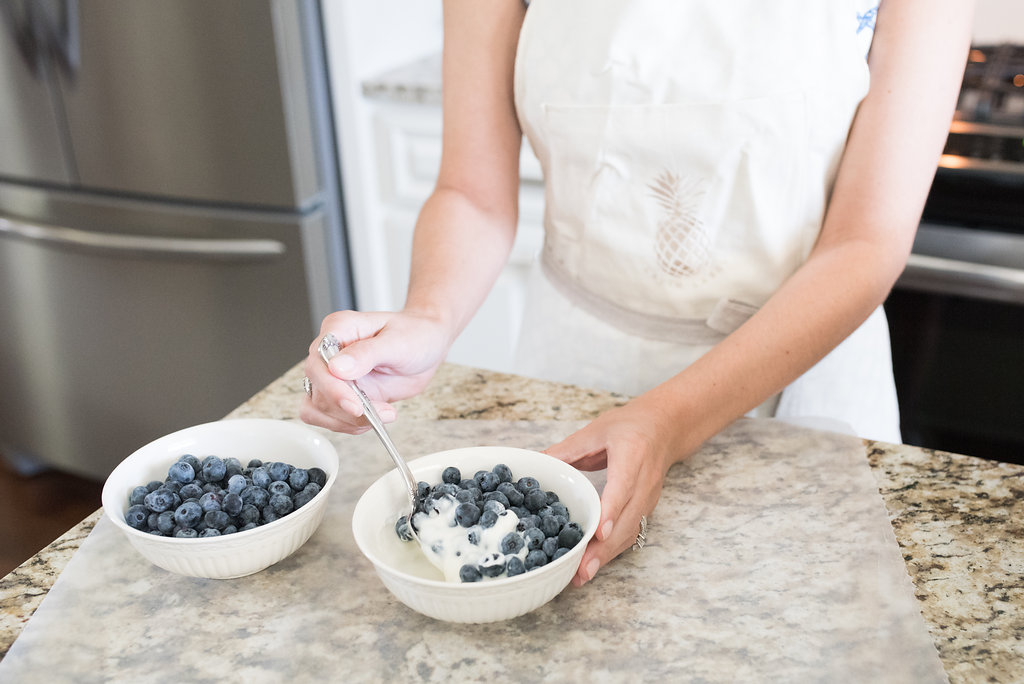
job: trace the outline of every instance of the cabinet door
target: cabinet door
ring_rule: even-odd
[[[37,60],[27,49],[23,50],[19,45],[29,31],[26,4],[11,2],[0,7],[0,175],[15,179],[67,184],[72,178],[61,145],[61,136],[57,114],[52,104],[50,88],[55,86],[49,79],[49,70],[44,60]]]
[[[75,76],[61,81],[74,155],[83,187],[158,196],[237,204],[283,207],[304,206],[319,188],[303,51],[309,38],[300,30],[303,9],[311,6],[298,0],[189,0],[129,2],[122,0],[80,0],[80,66]]]

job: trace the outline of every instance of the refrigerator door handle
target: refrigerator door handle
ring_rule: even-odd
[[[157,258],[187,257],[201,259],[228,261],[259,261],[275,259],[285,254],[287,248],[283,242],[266,239],[218,239],[161,237],[95,232],[72,228],[17,221],[0,216],[0,237],[7,235],[33,242],[80,249],[95,252],[115,254],[120,257]]]

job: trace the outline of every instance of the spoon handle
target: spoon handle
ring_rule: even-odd
[[[363,406],[366,417],[405,480],[408,491],[410,501],[414,509],[417,501],[418,489],[418,484],[407,464],[399,454],[376,411],[367,396],[355,382],[347,381],[350,387],[355,391]]]

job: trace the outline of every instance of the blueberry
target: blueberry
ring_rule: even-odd
[[[456,467],[450,466],[445,468],[441,477],[443,483],[453,484],[457,485],[462,481],[461,471]]]
[[[309,489],[305,489],[296,493],[293,499],[295,508],[297,509],[307,504],[316,496],[316,492]]]
[[[528,490],[539,488],[539,482],[533,477],[526,476],[519,479],[516,485],[517,489],[525,495]]]
[[[260,516],[259,508],[250,503],[248,504],[244,504],[238,515],[238,521],[244,526],[250,523],[258,523]]]
[[[459,489],[455,496],[456,501],[460,503],[473,503],[475,500],[475,498],[472,491],[465,489]]]
[[[497,522],[499,515],[492,509],[482,511],[479,519],[480,525],[484,528],[492,528]]]
[[[133,488],[129,498],[129,506],[139,505],[143,505],[145,497],[150,491],[144,486],[138,486]]]
[[[520,523],[523,527],[522,531],[531,527],[539,528],[540,524],[540,519],[538,516],[531,514],[524,515],[520,519]]]
[[[174,493],[164,488],[160,488],[147,494],[144,501],[146,507],[149,511],[159,513],[172,508],[174,504]]]
[[[193,538],[198,537],[199,533],[195,529],[183,527],[184,528],[180,528],[174,532],[174,537],[185,538]]]
[[[268,504],[261,509],[261,516],[264,524],[268,524],[277,520],[282,516],[275,511],[272,506]]]
[[[569,553],[569,549],[565,547],[559,547],[556,551],[552,557],[552,561],[556,560]]]
[[[491,470],[498,478],[501,483],[511,482],[513,478],[512,470],[506,464],[498,464]]]
[[[219,531],[224,529],[230,522],[230,518],[228,514],[221,510],[216,510],[205,513],[204,520],[208,528],[212,528]]]
[[[501,504],[501,509],[504,510],[510,507],[510,503],[507,497],[499,491],[492,491],[484,494],[482,499],[486,502],[496,502]]]
[[[253,485],[265,489],[269,486],[272,480],[268,472],[265,467],[260,466],[253,469],[251,476],[252,478]]]
[[[542,544],[541,549],[548,558],[552,558],[558,549],[559,545],[557,537],[547,537]]]
[[[522,549],[525,544],[522,536],[515,532],[509,532],[502,540],[500,544],[500,549],[504,554],[511,555],[517,554]]]
[[[550,506],[552,514],[565,517],[567,520],[569,517],[569,513],[567,507],[563,503],[559,502],[553,502]]]
[[[238,532],[238,528],[234,525],[230,524],[224,528],[221,532],[223,535],[232,534]]]
[[[253,522],[250,522],[243,525],[239,530],[241,532],[247,531],[251,529],[255,529],[257,527],[257,523]]]
[[[195,471],[189,463],[184,461],[179,461],[172,464],[168,470],[168,478],[173,481],[185,484],[192,482],[195,478]]]
[[[395,527],[395,531],[400,540],[407,542],[414,540],[409,525],[408,516],[402,515],[396,522]]]
[[[254,458],[249,461],[247,465],[248,468],[253,469],[263,466],[263,462],[259,459]]]
[[[146,488],[148,492],[152,492],[162,487],[164,483],[160,481],[154,480],[147,483]]]
[[[524,564],[527,571],[529,571],[546,565],[548,561],[547,555],[542,550],[538,549],[529,552],[526,557]]]
[[[499,499],[485,499],[483,505],[483,511],[487,511],[489,510],[499,515],[505,512],[507,508]],[[495,494],[495,492],[491,492],[490,494]]]
[[[290,496],[280,494],[273,494],[270,498],[268,505],[279,517],[282,517],[294,510],[294,503]]]
[[[167,535],[171,534],[175,526],[174,512],[169,511],[165,511],[157,515],[157,523],[156,527],[163,533]]]
[[[157,521],[160,514],[155,512],[148,515],[146,524],[144,528],[145,530],[149,530],[158,529],[158,525]]]
[[[221,497],[214,492],[206,492],[199,500],[199,504],[204,512],[221,509]]]
[[[528,490],[524,495],[524,506],[531,511],[537,511],[547,505],[546,493],[538,488],[534,488]]]
[[[462,582],[476,582],[482,580],[482,575],[479,569],[475,566],[466,564],[462,566],[459,572],[460,578]]]
[[[535,527],[527,529],[523,534],[527,547],[530,551],[539,550],[543,543],[545,537],[542,531]]]
[[[541,521],[539,528],[548,538],[556,538],[562,528],[562,524],[556,516],[550,515],[540,519]]]
[[[200,532],[198,536],[203,538],[210,537],[221,536],[221,531],[213,527],[209,527]]]
[[[299,468],[297,468],[291,472],[288,478],[288,482],[293,489],[297,491],[302,491],[309,482],[309,475],[307,470]]]
[[[547,501],[547,505],[551,505],[559,501],[558,496],[555,492],[551,491],[545,492]]]
[[[292,492],[291,486],[285,481],[272,481],[267,489],[271,496],[278,495],[290,496]]]
[[[243,506],[243,502],[239,494],[231,493],[229,492],[224,498],[221,505],[221,510],[229,516],[237,516],[240,512]]]
[[[568,522],[558,534],[559,545],[564,548],[571,549],[583,539],[583,533],[578,523],[574,522]]]
[[[229,457],[224,459],[225,471],[225,477],[229,478],[236,474],[241,474],[243,469],[239,460],[234,457]]]
[[[517,556],[513,556],[508,558],[506,566],[506,575],[509,577],[513,577],[522,574],[526,571],[524,561]]]
[[[468,528],[476,524],[481,519],[481,510],[473,503],[459,503],[455,510],[455,519],[461,527]]]
[[[307,484],[303,491],[308,492],[315,496],[317,494],[321,491],[322,487],[318,484],[314,482],[309,482],[311,483]]]
[[[240,474],[235,474],[228,479],[227,492],[234,494],[240,494],[248,485],[246,478]]]
[[[145,528],[149,514],[150,513],[144,505],[138,504],[134,504],[125,512],[125,521],[131,528],[142,530]]]
[[[201,506],[197,503],[189,502],[185,502],[174,511],[174,521],[181,527],[189,528],[195,526],[202,516],[204,512]]]
[[[245,488],[240,495],[242,499],[243,503],[251,504],[261,509],[269,502],[270,493],[266,489],[252,485]]]
[[[201,474],[202,479],[208,483],[214,483],[218,482],[224,478],[226,473],[226,468],[224,462],[219,458],[215,456],[208,456],[203,462]]]
[[[474,478],[477,482],[481,491],[485,493],[495,491],[500,483],[498,476],[494,473],[489,471],[480,471]]]
[[[308,468],[307,471],[310,482],[316,483],[321,489],[325,486],[328,478],[325,471],[318,467]]]
[[[264,466],[272,481],[287,481],[292,467],[287,464],[282,462],[272,462]]]
[[[513,513],[521,520],[526,517],[530,515],[529,511],[523,507],[513,505],[508,509]]]
[[[186,454],[179,457],[178,461],[185,462],[192,466],[194,473],[200,473],[202,465],[199,459],[193,455],[189,454]]]
[[[513,483],[509,482],[503,482],[498,485],[496,491],[504,495],[509,503],[509,507],[515,507],[522,506],[524,497],[522,493],[517,489]]]
[[[502,574],[506,568],[506,562],[503,554],[493,553],[483,559],[479,565],[479,569],[482,575],[488,577],[496,577]]]
[[[467,539],[471,544],[475,545],[479,545],[480,540],[481,528],[478,526],[474,526],[467,534]]]
[[[429,495],[430,491],[430,485],[422,480],[417,483],[417,498],[421,499],[425,499]]]

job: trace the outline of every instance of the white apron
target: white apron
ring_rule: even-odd
[[[524,20],[516,58],[515,99],[520,123],[543,168],[546,183],[545,244],[531,280],[516,358],[518,373],[637,395],[679,372],[750,317],[806,259],[817,238],[850,124],[868,85],[867,56],[875,14],[868,0],[777,0],[768,4],[752,0],[533,0]],[[760,411],[779,416],[831,418],[865,437],[900,442],[886,320],[880,307],[858,331]]]

